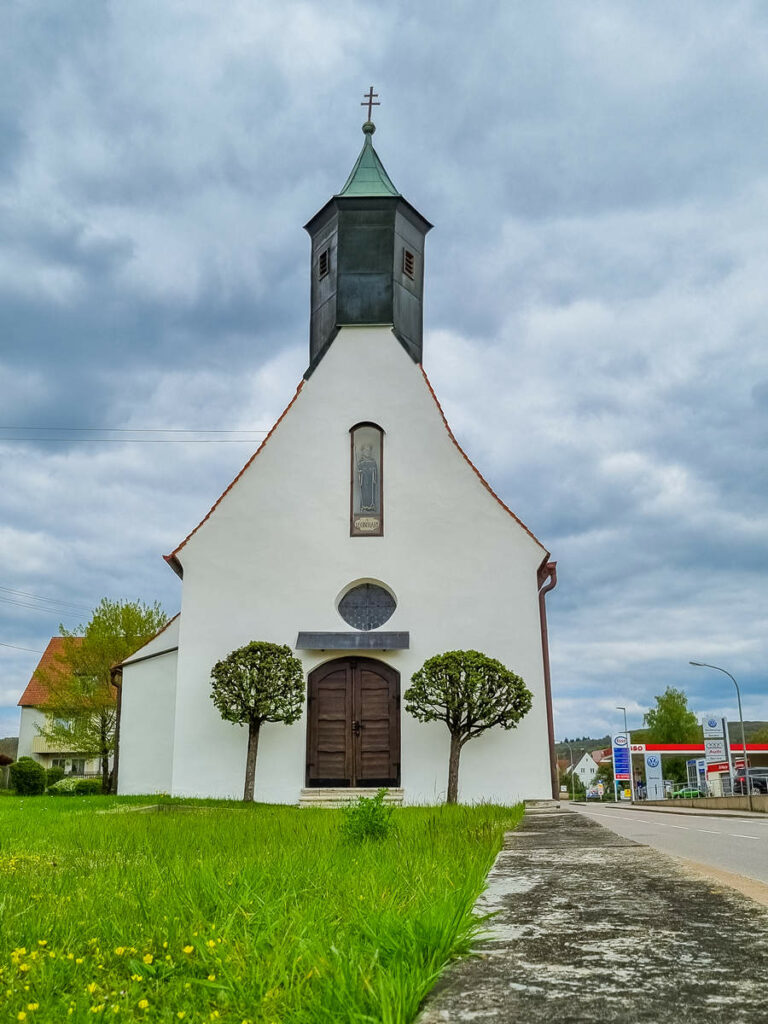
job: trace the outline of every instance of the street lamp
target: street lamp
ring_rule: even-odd
[[[746,740],[745,736],[740,689],[736,679],[726,669],[706,663],[701,663],[689,660],[689,664],[698,667],[707,667],[711,669],[719,671],[728,676],[732,681],[736,689],[737,695],[744,761],[745,779],[745,785],[748,798],[748,806],[749,812],[753,810],[751,785],[749,775],[749,771]],[[729,763],[731,754],[729,749]]]
[[[568,743],[564,744],[568,747],[570,755],[571,775],[571,803],[573,803],[575,799],[574,790],[574,768],[573,751],[571,745]]]
[[[627,722],[626,707],[621,706],[617,706],[616,710],[620,710],[623,712],[624,720],[624,732],[627,744],[630,772],[630,782],[631,802],[635,803],[634,775],[633,770],[632,754],[631,750],[630,737],[627,726]]]

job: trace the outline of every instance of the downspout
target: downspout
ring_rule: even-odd
[[[554,723],[551,690],[551,680],[545,596],[557,585],[557,563],[553,561],[546,561],[546,556],[537,572],[542,650],[549,745],[552,799],[559,800],[559,781],[555,750]]]
[[[122,679],[123,673],[122,666],[119,665],[112,668],[110,671],[111,685],[117,690],[116,697],[116,717],[112,777],[110,792],[117,795],[118,788],[119,750],[122,701]]]

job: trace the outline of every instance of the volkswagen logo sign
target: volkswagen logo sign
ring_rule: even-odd
[[[624,735],[618,735],[614,737],[614,746],[625,746],[627,743],[627,737]]]
[[[707,720],[707,724],[710,729],[712,729],[716,728],[718,724],[718,720],[714,718],[710,718]]]
[[[660,759],[657,755],[649,755],[647,758],[647,763],[648,767],[653,768],[659,767]]]

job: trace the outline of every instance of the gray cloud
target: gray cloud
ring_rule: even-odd
[[[381,95],[376,145],[395,183],[438,227],[429,237],[425,362],[456,432],[497,490],[559,559],[561,583],[550,597],[554,682],[560,734],[607,730],[618,719],[612,707],[631,699],[636,717],[667,683],[685,686],[700,710],[735,711],[719,680],[687,667],[687,658],[722,659],[745,683],[747,715],[768,717],[765,681],[766,451],[768,376],[764,342],[768,249],[762,228],[768,196],[764,40],[768,16],[758,3],[505,3],[469,4],[233,3],[225,9],[181,1],[77,7],[7,4],[0,13],[0,53],[7,74],[0,98],[0,400],[5,425],[268,427],[287,402],[307,360],[308,243],[300,227],[342,183],[360,148],[361,94],[373,80]],[[0,584],[90,606],[103,594],[178,602],[178,582],[160,559],[199,519],[249,455],[246,445],[10,445],[0,441]],[[0,640],[41,650],[59,618],[0,602]],[[35,656],[0,648],[0,733],[14,731],[17,699]]]

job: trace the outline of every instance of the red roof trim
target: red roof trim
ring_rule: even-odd
[[[293,397],[273,426],[256,451],[247,462],[242,469],[211,507],[207,514],[176,548],[170,555],[163,556],[165,561],[170,565],[179,576],[183,577],[183,570],[177,556],[190,539],[209,518],[224,498],[240,479],[264,448],[281,422],[296,401],[305,382],[302,378]]]
[[[502,500],[492,488],[458,442],[449,425],[441,405],[423,367],[419,365],[428,389],[434,400],[449,436],[451,440],[461,455],[477,476],[483,486],[498,503],[525,531],[546,553],[545,557],[549,557],[549,552],[533,533],[520,519]]]

